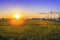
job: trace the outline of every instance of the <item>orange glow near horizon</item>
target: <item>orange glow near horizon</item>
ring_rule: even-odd
[[[9,25],[10,24],[13,26],[19,26],[24,25],[25,22],[24,15],[17,13],[13,15],[12,15],[11,19],[7,20],[9,21]]]

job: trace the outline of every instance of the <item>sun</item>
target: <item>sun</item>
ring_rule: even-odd
[[[8,20],[9,24],[15,27],[19,27],[25,25],[26,20],[25,19],[25,15],[20,13],[16,13],[12,14],[10,19]]]
[[[16,19],[20,19],[21,18],[21,14],[17,13],[15,14],[14,15],[15,20]]]

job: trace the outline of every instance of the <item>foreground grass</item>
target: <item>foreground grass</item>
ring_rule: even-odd
[[[4,24],[0,25],[0,40],[60,40],[60,22],[47,21],[41,20],[30,20],[28,21],[27,21],[26,25],[17,27],[10,26],[7,22],[3,21],[5,22],[0,22]]]

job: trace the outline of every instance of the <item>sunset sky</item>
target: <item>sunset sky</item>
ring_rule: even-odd
[[[1,17],[5,16],[3,17],[7,16],[7,17],[11,14],[15,13],[16,12],[22,13],[26,15],[33,15],[31,16],[36,15],[40,15],[36,13],[45,12],[53,11],[56,12],[60,12],[60,0],[0,0],[0,17]]]

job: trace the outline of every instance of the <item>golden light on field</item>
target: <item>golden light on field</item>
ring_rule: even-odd
[[[24,25],[26,21],[25,20],[25,16],[22,14],[16,13],[12,15],[11,19],[7,20],[9,21],[9,25],[10,24],[13,26],[21,26],[22,25],[23,26]]]

